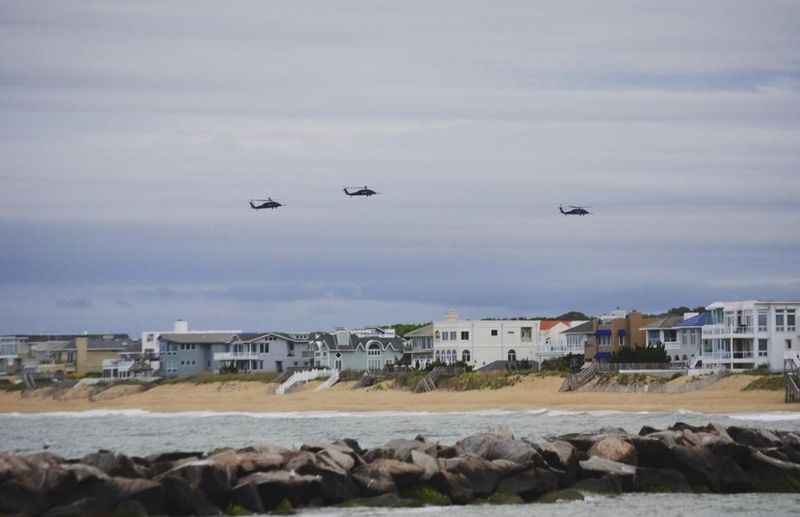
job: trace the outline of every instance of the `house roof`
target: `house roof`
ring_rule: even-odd
[[[594,333],[594,328],[593,321],[588,321],[577,326],[570,329],[564,331],[562,334],[590,334]]]
[[[137,340],[132,340],[127,338],[123,339],[116,337],[88,337],[87,349],[91,351],[107,350],[112,351],[136,352],[141,350],[141,342]]]
[[[571,322],[567,320],[541,320],[540,323],[540,327],[539,327],[541,331],[546,331],[551,329],[561,323],[569,327]]]
[[[227,333],[214,332],[210,333],[162,333],[159,339],[178,344],[222,344],[229,343],[237,333]]]
[[[325,332],[319,332],[310,334],[310,338],[315,341],[322,341],[330,351],[355,351],[359,346],[363,349],[366,349],[367,343],[374,341],[380,342],[383,350],[391,346],[398,351],[402,351],[405,340],[399,337],[360,337],[354,334],[349,334],[349,338],[347,343],[340,345],[335,335]]]
[[[677,326],[682,327],[698,327],[702,326],[706,324],[710,321],[710,313],[706,312],[693,317],[687,319],[678,324]]]
[[[416,337],[433,337],[433,322],[428,324],[409,332],[404,335],[405,338]]]
[[[642,329],[668,329],[673,328],[680,325],[684,321],[682,315],[671,314],[655,320],[643,326]]]

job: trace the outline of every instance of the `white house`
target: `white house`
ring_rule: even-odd
[[[537,340],[539,333],[539,320],[460,320],[452,311],[446,320],[433,322],[433,348],[434,360],[450,364],[461,361],[479,368],[496,361],[506,361],[513,362],[525,360],[536,361]]]
[[[541,320],[539,323],[539,335],[537,340],[538,346],[536,360],[539,362],[564,356],[571,354],[584,354],[584,345],[583,340],[571,339],[569,334],[565,334],[566,331],[587,323],[585,320]]]
[[[797,316],[800,311],[800,302],[748,300],[750,301],[716,302],[707,307],[708,315],[706,323],[702,328],[703,347],[702,352],[702,365],[707,368],[727,368],[733,370],[743,370],[767,366],[772,371],[783,371],[785,359],[800,359],[800,336],[797,325]]]
[[[702,343],[701,335],[703,326],[710,317],[709,313],[701,313],[688,312],[681,315],[672,314],[651,323],[642,329],[646,334],[646,343],[647,347],[663,346],[672,364],[691,367],[695,367],[702,363],[701,353]]]

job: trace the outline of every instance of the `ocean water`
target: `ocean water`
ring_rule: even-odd
[[[570,432],[592,431],[604,427],[620,427],[635,434],[644,424],[661,429],[680,421],[700,426],[712,421],[720,424],[800,431],[800,412],[783,412],[713,415],[685,411],[663,412],[567,411],[541,409],[524,411],[489,411],[438,413],[416,412],[378,412],[364,413],[330,412],[281,413],[201,412],[160,413],[137,410],[102,410],[36,414],[0,413],[0,450],[24,453],[41,451],[45,445],[53,452],[70,458],[79,457],[99,449],[108,449],[131,455],[142,455],[173,450],[206,451],[221,447],[241,447],[266,443],[295,448],[305,442],[355,438],[364,447],[374,447],[394,438],[413,438],[418,435],[447,444],[469,435],[502,426],[508,426],[516,436],[537,439]],[[779,515],[800,514],[800,495],[770,494],[709,495],[675,494],[631,494],[618,497],[594,497],[582,502],[504,506],[469,506],[456,509],[461,517],[493,517],[535,515],[614,517],[653,515]],[[439,508],[403,509],[334,509],[310,510],[302,513],[311,516],[429,516],[444,512]]]

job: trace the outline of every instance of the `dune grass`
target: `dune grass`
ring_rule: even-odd
[[[778,374],[776,375],[763,375],[754,380],[742,389],[742,391],[766,390],[771,391],[781,391],[785,389],[784,379],[783,374]]]

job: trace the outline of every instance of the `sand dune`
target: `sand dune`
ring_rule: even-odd
[[[16,393],[0,392],[0,412],[27,412],[70,411],[94,409],[141,409],[166,412],[185,411],[246,411],[250,412],[293,411],[368,411],[391,410],[454,411],[501,409],[555,408],[585,410],[669,411],[680,409],[708,412],[800,410],[800,406],[786,405],[781,391],[740,391],[754,378],[742,375],[729,377],[703,390],[682,394],[557,392],[562,380],[556,377],[528,378],[514,386],[496,390],[456,392],[442,391],[420,394],[391,389],[381,390],[351,390],[352,383],[341,383],[328,391],[314,392],[315,383],[282,397],[274,394],[275,385],[256,382],[239,382],[204,384],[174,384],[161,386],[142,392],[129,393],[118,390],[113,398],[100,396],[91,401],[86,397],[70,397],[64,400],[55,400],[51,397]]]

